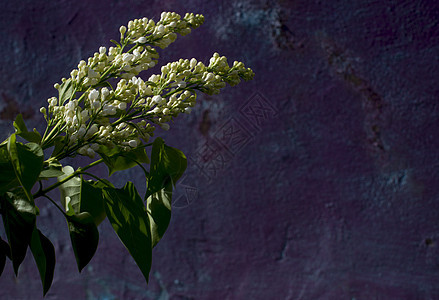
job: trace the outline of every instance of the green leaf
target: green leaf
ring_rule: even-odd
[[[62,165],[56,160],[50,160],[50,162],[46,163],[45,161],[43,169],[39,175],[39,179],[45,179],[59,177],[64,175],[65,174],[62,170]]]
[[[62,171],[56,168],[50,166],[46,169],[41,171],[40,176],[39,174],[39,179],[45,179],[59,177],[64,175],[65,173]]]
[[[152,195],[147,198],[147,210],[150,221],[151,234],[152,238],[152,246],[155,247],[162,237],[167,229],[170,222],[171,216],[171,210],[172,188],[170,183],[169,185],[158,192]]]
[[[4,268],[6,261],[6,257],[5,253],[0,251],[0,275],[1,275],[4,269]]]
[[[76,214],[80,212],[81,192],[81,187],[82,181],[80,176],[76,176],[59,186],[61,196],[60,198],[62,206],[64,207],[68,215],[72,215]],[[58,177],[58,182],[64,179],[68,176],[74,173],[74,169],[70,166],[66,166],[62,168],[64,175]]]
[[[94,255],[96,251],[99,241],[99,233],[96,226],[92,216],[88,212],[84,212],[67,217],[72,246],[73,248],[79,272],[88,264]]]
[[[135,148],[130,151],[123,151],[117,147],[113,147],[112,150],[105,146],[101,146],[98,152],[103,159],[109,170],[110,177],[114,172],[123,170],[131,168],[137,165],[137,163],[149,163],[148,157],[143,146]]]
[[[37,180],[42,168],[44,157],[43,151],[39,145],[35,143],[28,143],[24,145],[17,143],[18,155],[20,162],[21,171],[20,172],[22,177],[21,181],[24,186],[29,192]]]
[[[108,219],[119,238],[128,250],[143,274],[147,282],[148,281],[152,258],[152,243],[151,239],[149,219],[141,198],[137,192],[133,183],[129,182],[122,189],[104,188],[105,206]]]
[[[148,182],[147,193],[146,191],[145,199],[163,189],[169,184],[175,185],[177,181],[183,174],[187,166],[187,160],[183,152],[175,148],[165,145],[163,139],[159,138],[155,138],[152,146],[151,159],[150,176]]]
[[[72,244],[79,272],[87,265],[93,256],[97,248],[99,239],[99,234],[96,226],[102,221],[102,210],[103,203],[102,188],[96,188],[91,184],[87,182],[80,176],[76,176],[64,183],[59,187],[61,194],[61,202],[66,211],[69,230]],[[62,168],[65,175],[58,177],[59,182],[70,175],[75,171],[69,165]]]
[[[84,212],[90,213],[97,227],[105,218],[106,216],[104,205],[104,200],[102,192],[103,187],[106,186],[114,187],[112,184],[104,180],[97,182],[84,180],[81,176],[76,176],[64,183],[59,187],[61,195],[61,205],[65,208],[67,215],[71,216],[77,214]],[[59,182],[74,172],[73,168],[69,166],[65,166],[63,169],[64,175],[58,177]]]
[[[34,143],[28,143],[24,145],[20,143],[16,143],[16,137],[13,133],[9,138],[7,148],[9,155],[10,160],[14,169],[15,174],[17,178],[20,183],[24,188],[29,200],[31,200],[30,191],[32,187],[35,183],[41,171],[43,165],[44,155],[42,149],[38,144]]]
[[[34,228],[30,244],[30,248],[39,271],[43,287],[43,296],[47,293],[51,286],[53,278],[55,265],[55,251],[54,247],[48,238],[43,235],[35,226]]]
[[[38,143],[39,144],[41,142],[42,138],[39,132],[34,128],[34,130],[30,132],[28,131],[21,114],[18,114],[13,124],[14,127],[16,132],[15,133],[20,136],[26,140],[30,142]]]
[[[187,166],[187,161],[185,156],[180,150],[167,146],[161,138],[156,138],[153,143],[151,155],[151,165],[147,191],[145,197],[147,204],[147,210],[149,214],[151,229],[152,243],[153,247],[157,244],[164,234],[170,222],[171,216],[171,210],[172,188],[184,172]]]
[[[59,93],[59,104],[64,105],[67,100],[72,99],[73,95],[74,95],[75,91],[74,85],[70,77],[69,79],[68,79],[62,83],[58,89]]]
[[[32,200],[30,202],[22,188],[18,188],[13,191],[7,193],[0,197],[3,221],[11,251],[11,257],[13,264],[15,274],[17,275],[18,269],[26,254],[27,248],[30,242],[36,219],[37,210]]]
[[[103,188],[105,185],[100,182],[88,181],[82,179],[82,188],[81,193],[80,212],[87,212],[91,214],[97,227],[106,217],[106,213],[104,203]]]
[[[116,41],[112,39],[109,41],[113,43],[118,47],[116,48],[121,48],[121,45]]]
[[[0,195],[15,187],[18,187],[20,184],[15,174],[14,168],[10,159],[6,144],[0,145]]]
[[[6,256],[7,257],[11,258],[10,249],[9,245],[2,239],[0,237],[0,277],[2,273],[3,272],[6,260]]]
[[[15,134],[12,134],[9,138],[8,140],[7,147],[8,152],[10,161],[11,161],[14,171],[15,175],[22,185],[23,185],[21,181],[22,176],[21,167],[20,161],[18,155],[18,151],[16,143],[16,138]]]

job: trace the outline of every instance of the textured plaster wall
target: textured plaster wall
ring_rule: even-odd
[[[153,263],[149,287],[106,221],[100,228],[100,244],[95,257],[82,273],[78,274],[65,222],[55,209],[38,200],[41,211],[38,227],[55,243],[57,258],[54,283],[46,299],[439,299],[439,136],[438,78],[439,68],[439,6],[436,1],[332,1],[167,1],[2,1],[0,13],[0,127],[2,139],[12,132],[11,120],[21,111],[30,126],[43,129],[43,120],[38,111],[55,92],[52,85],[102,45],[109,46],[109,39],[118,39],[118,27],[131,19],[145,16],[159,18],[161,11],[196,12],[205,14],[206,24],[188,36],[180,38],[163,53],[161,62],[194,57],[206,62],[215,50],[232,60],[242,60],[257,73],[254,81],[225,89],[221,95],[200,97],[199,105],[190,116],[181,116],[164,136],[167,143],[183,150],[189,159],[188,171],[177,189],[170,228],[153,253]],[[20,268],[19,277],[15,279],[9,261],[0,280],[0,298],[5,299],[39,299],[42,290],[35,264],[30,254]],[[129,178],[144,191],[141,171],[134,169],[114,178],[120,185]],[[97,171],[104,176],[106,171],[102,168]]]

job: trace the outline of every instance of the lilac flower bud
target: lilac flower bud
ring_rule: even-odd
[[[89,111],[85,109],[86,110],[81,111],[82,122],[84,123],[88,121],[89,119]]]
[[[198,61],[194,58],[193,57],[190,61],[190,67],[193,68],[196,66],[197,62]]]
[[[162,123],[161,125],[160,123],[160,126],[163,130],[168,131],[170,129],[170,125],[166,123]]]
[[[94,158],[95,156],[95,151],[93,149],[89,148],[88,148],[86,152],[87,154],[87,156],[91,157],[89,158]]]
[[[92,101],[96,100],[99,96],[99,92],[95,89],[91,90],[88,96],[88,98],[91,102]]]
[[[107,87],[103,87],[101,90],[101,94],[104,99],[110,94],[110,93]]]
[[[136,43],[143,44],[147,42],[147,38],[145,37],[141,37],[139,38],[135,41],[133,42]]]
[[[156,95],[152,97],[152,101],[158,104],[159,103],[162,101],[162,97],[160,95]]]
[[[132,55],[134,54],[126,53],[125,53],[122,58],[123,61],[127,63],[131,61],[134,56]]]
[[[96,71],[91,68],[89,68],[88,71],[88,77],[93,78],[99,78],[100,75]]]
[[[135,140],[130,140],[128,143],[131,148],[133,148],[137,147],[137,141]]]
[[[165,29],[165,28],[161,23],[157,28],[156,26],[156,30],[158,34],[160,34],[164,33]]]
[[[72,101],[71,101],[67,103],[66,108],[66,109],[70,111],[74,110],[75,106],[75,103]]]
[[[78,136],[81,138],[85,135],[86,131],[86,129],[84,125],[82,125],[78,131]]]
[[[126,108],[126,103],[124,102],[122,102],[118,104],[118,109],[123,110],[127,109]]]

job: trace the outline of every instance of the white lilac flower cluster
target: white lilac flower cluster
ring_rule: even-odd
[[[139,74],[142,71],[147,70],[155,66],[159,56],[156,50],[150,46],[139,46],[130,53],[126,52],[124,54],[122,48],[114,47],[110,47],[107,52],[106,47],[99,47],[99,53],[95,53],[93,57],[89,58],[87,64],[83,59],[78,65],[78,69],[74,69],[70,74],[73,81],[77,86],[85,89],[91,86],[94,86],[112,77],[119,77],[128,79]]]
[[[179,61],[167,64],[161,68],[162,74],[151,76],[149,80],[159,85],[159,90],[165,90],[166,87],[171,87],[171,93],[187,88],[199,90],[210,95],[219,93],[221,88],[225,87],[226,83],[233,86],[239,83],[241,78],[245,80],[251,80],[254,75],[253,71],[249,68],[245,68],[244,63],[235,61],[232,67],[230,67],[225,56],[221,56],[215,52],[207,68],[202,62],[198,62],[194,57],[190,60],[186,59],[180,59]]]
[[[202,24],[204,17],[200,15],[186,14],[183,20],[177,13],[162,13],[160,21],[156,23],[146,18],[130,21],[127,27],[121,26],[121,43],[116,47],[110,47],[108,51],[104,46],[93,57],[88,59],[88,63],[81,61],[76,69],[72,71],[70,79],[63,79],[63,85],[71,82],[75,89],[70,98],[63,102],[55,97],[49,99],[48,115],[41,109],[48,122],[65,134],[67,152],[94,157],[101,145],[111,148],[117,146],[124,152],[142,145],[149,140],[157,126],[165,130],[170,129],[168,122],[182,113],[189,113],[196,102],[196,90],[209,94],[218,94],[227,83],[233,86],[239,83],[241,79],[250,80],[255,74],[241,62],[236,62],[230,67],[225,57],[215,53],[207,66],[195,59],[184,59],[164,65],[161,69],[161,74],[151,75],[147,81],[135,76],[140,72],[156,65],[158,55],[153,46],[164,48],[174,41],[177,33],[184,35],[190,33],[191,28],[196,28]],[[114,90],[107,80],[112,77],[120,78]],[[135,44],[128,51],[122,52],[127,44]],[[63,87],[57,83],[55,87],[61,91]]]
[[[204,21],[204,16],[198,14],[188,13],[182,19],[179,14],[172,12],[162,12],[160,21],[156,23],[152,20],[148,20],[147,18],[131,20],[128,24],[128,29],[122,26],[120,30],[121,34],[121,40],[125,39],[131,43],[148,44],[159,47],[163,49],[176,40],[177,37],[176,32],[183,36],[188,34],[191,32],[191,28],[198,28]]]
[[[49,104],[49,113],[53,115],[52,123],[61,125],[67,139],[66,144],[69,149],[73,149],[82,155],[86,155],[93,158],[100,145],[104,145],[111,148],[117,145],[123,150],[129,150],[142,144],[140,138],[147,142],[152,135],[155,127],[144,119],[140,119],[133,103],[140,105],[142,101],[139,96],[145,97],[152,94],[151,89],[139,78],[134,77],[128,81],[122,78],[118,83],[116,89],[110,89],[106,87],[90,90],[84,93],[83,101],[79,102],[77,98],[69,101],[64,105],[57,106],[58,100],[55,96],[48,100]]]
[[[100,47],[98,52],[94,53],[94,56],[89,58],[87,62],[83,60],[78,64],[78,68],[73,70],[70,75],[72,79],[77,85],[85,88],[96,85],[112,77],[120,77],[126,79],[136,76],[142,71],[147,70],[155,66],[159,56],[157,52],[153,47],[157,46],[163,49],[167,47],[177,39],[177,32],[183,36],[191,32],[191,28],[198,28],[204,21],[203,15],[186,14],[183,19],[179,14],[171,12],[162,12],[160,21],[156,23],[151,19],[146,18],[133,20],[128,23],[128,29],[124,26],[120,26],[121,42],[116,44],[116,47],[110,47],[107,52],[106,47]],[[123,51],[126,45],[135,45],[124,53]]]

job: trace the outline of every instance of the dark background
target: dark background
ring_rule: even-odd
[[[438,137],[439,5],[437,1],[406,0],[394,1],[279,1],[164,1],[0,1],[0,131],[3,139],[13,132],[12,121],[18,112],[22,112],[29,127],[44,128],[44,121],[38,111],[56,91],[52,86],[102,45],[110,47],[109,39],[119,39],[118,27],[143,16],[159,20],[161,11],[192,12],[205,14],[205,24],[188,36],[180,38],[161,54],[161,64],[178,59],[195,57],[205,63],[216,50],[232,62],[240,59],[257,74],[253,81],[224,89],[220,95],[199,97],[198,105],[191,115],[181,115],[167,133],[157,131],[169,145],[179,148],[188,156],[189,165],[185,176],[177,187],[172,220],[167,233],[153,252],[153,263],[149,286],[106,220],[100,227],[100,245],[94,258],[82,273],[78,274],[65,222],[61,215],[43,199],[36,200],[42,212],[37,225],[55,244],[57,259],[54,281],[46,299],[439,299],[439,168]],[[0,298],[5,299],[38,299],[43,293],[33,257],[29,252],[16,280],[9,261],[0,280]],[[143,193],[142,171],[133,169],[113,176],[118,185],[132,179]],[[106,168],[96,168],[99,175],[106,176]],[[77,159],[66,163],[81,165],[82,161]]]

